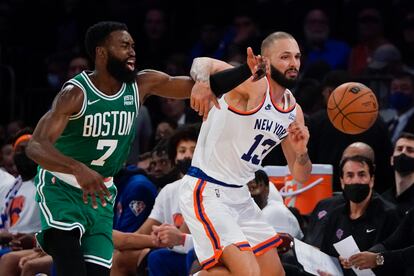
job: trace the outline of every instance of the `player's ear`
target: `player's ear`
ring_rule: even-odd
[[[95,50],[96,52],[96,57],[99,58],[97,57],[101,58],[105,58],[107,53],[106,54],[106,50],[105,48],[101,46],[97,46]]]

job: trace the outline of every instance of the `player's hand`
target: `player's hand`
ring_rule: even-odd
[[[377,266],[376,262],[376,258],[377,254],[372,252],[364,251],[365,252],[360,252],[353,255],[349,258],[349,261],[352,266],[361,270],[363,269],[374,268]]]
[[[296,154],[302,154],[307,153],[307,145],[309,138],[309,133],[308,129],[305,125],[301,124],[300,124],[295,121],[290,124],[288,128],[289,133],[287,138]]]
[[[161,224],[163,225],[153,227],[154,233],[156,233],[158,241],[159,241],[159,246],[166,247],[172,247],[178,245],[182,245],[183,238],[183,234],[178,228],[173,225],[167,224]]]
[[[260,55],[255,56],[251,47],[247,47],[247,63],[251,71],[253,76],[252,81],[256,81],[262,78],[266,75],[266,63],[263,57]]]
[[[100,174],[89,168],[85,164],[80,163],[77,169],[73,173],[77,181],[81,187],[83,191],[83,200],[85,204],[88,204],[88,196],[91,196],[92,207],[96,209],[98,206],[96,198],[98,196],[100,199],[102,206],[106,207],[106,203],[105,196],[107,196],[110,200],[111,195],[104,183],[104,179]]]
[[[191,108],[195,110],[201,116],[203,116],[203,122],[207,119],[209,111],[214,104],[220,110],[220,106],[218,102],[217,98],[212,91],[208,82],[200,81],[196,81],[192,89],[191,93],[190,102]]]

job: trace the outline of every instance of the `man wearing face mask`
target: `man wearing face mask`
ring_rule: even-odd
[[[341,173],[340,178],[344,196],[346,200],[345,204],[340,205],[332,211],[327,219],[324,237],[321,246],[321,250],[329,255],[338,257],[338,254],[332,245],[352,235],[361,251],[366,250],[387,237],[395,230],[398,225],[398,216],[395,207],[373,192],[374,178],[374,166],[372,160],[366,157],[357,155],[344,158],[340,164]],[[344,275],[354,275],[352,270],[344,270]]]
[[[132,250],[124,250],[116,246],[118,237],[121,244],[121,239],[125,237],[114,235],[114,241],[116,250],[114,254],[114,260],[112,270],[113,275],[128,275],[135,272],[137,268],[137,264],[145,269],[146,264],[153,275],[165,275],[164,268],[170,271],[175,271],[177,276],[186,274],[185,267],[186,254],[188,250],[192,248],[192,240],[191,235],[182,233],[179,228],[186,230],[178,203],[178,190],[181,183],[181,178],[184,176],[191,164],[193,154],[197,140],[199,126],[195,125],[190,125],[179,129],[169,138],[167,150],[169,159],[174,163],[180,179],[166,185],[162,188],[155,201],[155,203],[150,215],[141,227],[134,233],[148,235],[152,234],[155,244],[160,247],[168,246],[173,249],[160,249],[152,251],[148,248],[147,249],[137,246]],[[142,260],[146,255],[147,259]]]
[[[391,158],[391,164],[394,168],[395,176],[395,186],[386,191],[383,195],[384,198],[396,205],[401,215],[405,215],[408,210],[414,206],[414,137],[414,133],[402,132],[396,142],[393,155]]]
[[[391,82],[389,98],[389,103],[395,114],[391,120],[389,120],[388,124],[392,142],[395,143],[397,139],[402,132],[409,132],[414,133],[414,80],[411,74],[405,73],[401,73],[401,74],[394,76]]]

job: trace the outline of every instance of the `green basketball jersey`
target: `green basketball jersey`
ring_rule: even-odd
[[[67,82],[67,84],[72,84],[80,88],[84,94],[84,99],[82,107],[79,113],[71,116],[67,125],[62,134],[55,143],[55,147],[65,155],[85,164],[105,177],[110,177],[117,173],[126,159],[134,137],[139,104],[138,88],[136,82],[130,83],[123,83],[120,90],[116,94],[109,96],[98,90],[94,85],[85,71]]]

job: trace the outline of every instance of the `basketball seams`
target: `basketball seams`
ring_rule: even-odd
[[[371,93],[372,93],[372,92],[368,90],[368,91],[363,94],[362,94],[357,97],[353,99],[343,107],[342,108],[341,110],[343,111],[348,107],[354,102],[360,98]]]

